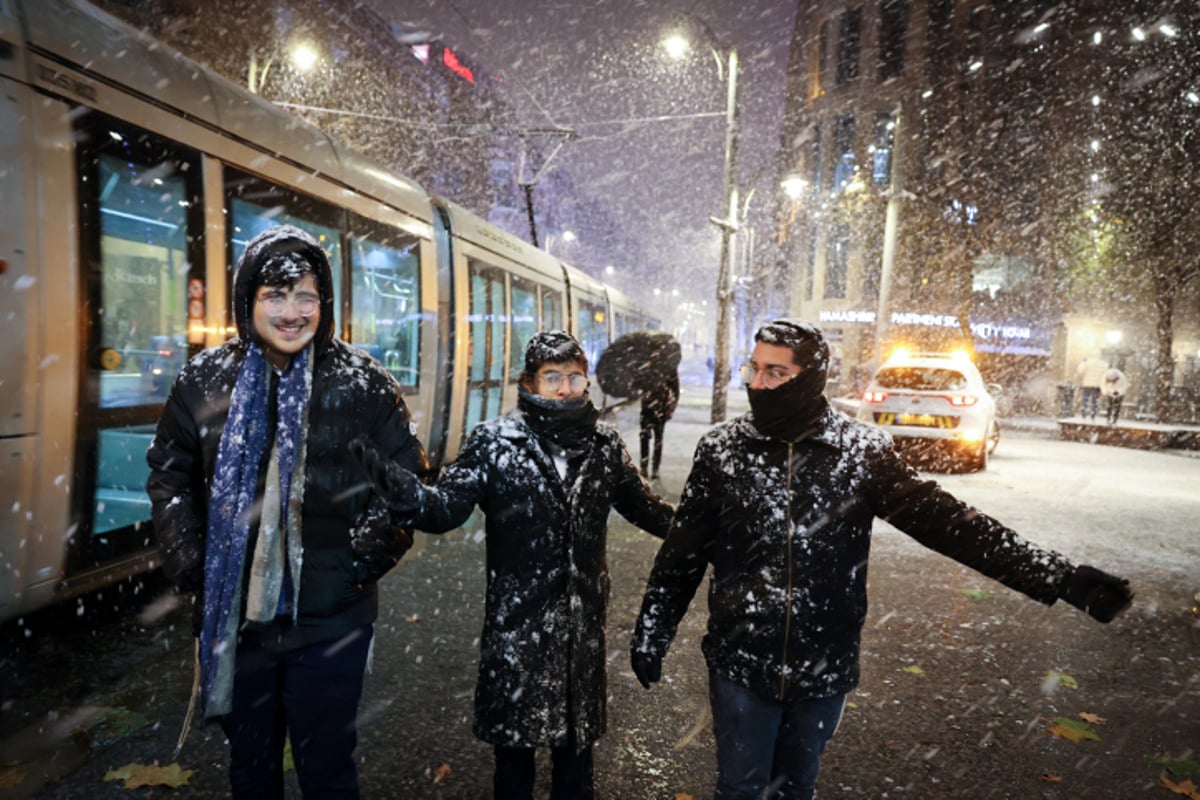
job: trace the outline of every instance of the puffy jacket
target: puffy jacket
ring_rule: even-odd
[[[615,428],[599,423],[574,479],[568,487],[518,409],[506,416],[476,426],[455,462],[445,469],[435,488],[424,488],[417,529],[439,533],[462,525],[477,504],[486,516],[487,589],[475,709],[475,734],[486,742],[514,746],[566,746],[569,724],[580,746],[596,741],[606,729],[605,620],[610,585],[606,557],[608,519],[612,507],[639,527],[661,538],[669,528],[673,507],[652,493],[640,478]]]
[[[365,433],[398,462],[419,474],[428,468],[423,449],[411,432],[408,413],[397,383],[378,362],[336,338],[318,352],[314,369],[307,441],[306,484],[302,509],[303,566],[297,620],[307,642],[334,638],[352,628],[373,621],[377,611],[376,580],[394,566],[412,536],[394,525],[384,504],[369,489],[346,443]],[[171,391],[147,457],[151,470],[148,488],[164,572],[173,583],[188,591],[201,589],[207,526],[208,492],[238,370],[247,346],[239,338],[195,356],[184,368]],[[351,547],[351,533],[377,545],[377,551],[356,559]],[[265,476],[266,454],[259,476],[260,488]]]
[[[677,372],[672,372],[671,376],[642,394],[640,417],[640,424],[644,426],[662,424],[671,419],[676,409],[680,394],[680,386]]]
[[[923,480],[896,454],[886,433],[830,410],[821,419],[819,434],[792,444],[760,435],[748,414],[714,428],[700,440],[674,523],[656,559],[633,638],[633,649],[665,656],[678,625],[710,563],[714,566],[708,601],[710,617],[702,647],[712,671],[763,696],[788,699],[829,696],[849,691],[857,684],[861,629],[867,612],[867,570],[872,520],[882,518],[923,544],[1048,605],[1056,601],[1058,584],[1073,566],[1060,555],[1037,548],[1000,523],[955,499],[933,481]]]

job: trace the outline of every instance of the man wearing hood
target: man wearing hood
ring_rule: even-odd
[[[702,646],[710,672],[710,692],[718,770],[715,798],[812,798],[821,754],[840,719],[847,693],[857,684],[861,629],[867,612],[866,583],[871,526],[878,516],[923,544],[1048,605],[1062,598],[1106,623],[1131,604],[1129,583],[1031,544],[1006,527],[954,498],[934,482],[922,479],[897,455],[887,434],[832,410],[823,395],[829,359],[828,346],[818,328],[797,319],[776,319],[757,330],[753,355],[742,371],[752,411],[711,430],[700,440],[676,516],[653,567],[631,645],[632,669],[645,688],[660,679],[662,660],[710,562],[709,623]]]
[[[477,504],[486,516],[486,606],[475,702],[474,734],[495,747],[494,797],[515,800],[533,797],[536,747],[550,747],[553,766],[551,797],[555,800],[586,800],[593,797],[593,746],[606,727],[605,618],[610,583],[606,560],[607,521],[612,507],[637,526],[662,539],[675,509],[653,493],[639,475],[616,429],[597,421],[598,412],[588,396],[587,358],[577,339],[562,330],[534,334],[526,348],[517,410],[474,427],[457,460],[446,468],[435,487],[423,486],[417,477],[376,450],[368,440],[355,443],[367,475],[396,512],[422,530],[437,534],[462,526]]]
[[[357,707],[378,604],[376,584],[411,545],[411,534],[396,523],[383,501],[365,484],[347,443],[359,436],[368,436],[390,457],[418,472],[428,470],[423,449],[411,433],[409,416],[397,383],[378,362],[335,337],[332,271],[326,252],[305,231],[286,225],[267,230],[249,242],[237,265],[233,298],[238,337],[192,358],[173,385],[147,457],[151,470],[148,487],[164,572],[180,591],[197,593],[194,625],[198,641],[198,698],[203,719],[219,719],[231,745],[231,795],[236,798],[283,798],[284,739],[290,738],[300,786],[305,797],[358,798],[359,790],[354,760]]]

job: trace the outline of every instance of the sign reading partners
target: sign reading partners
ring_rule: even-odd
[[[969,326],[973,334],[975,349],[980,352],[991,352],[1012,355],[1027,355],[1050,356],[1053,332],[1049,327],[1034,325],[1022,320],[1000,322],[984,321],[971,321]],[[960,321],[956,315],[901,312],[891,313],[891,324],[924,327],[960,328]],[[878,315],[874,310],[822,310],[819,315],[820,323],[857,324],[874,324]]]

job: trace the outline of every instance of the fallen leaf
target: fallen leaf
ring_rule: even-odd
[[[16,767],[11,767],[7,768],[0,768],[0,789],[11,789],[23,783],[26,778],[26,774]]]
[[[127,707],[103,707],[97,716],[91,720],[87,728],[87,732],[91,739],[92,745],[97,748],[105,747],[118,742],[148,725],[149,721],[144,715],[131,711]]]
[[[1191,798],[1193,800],[1200,800],[1200,791],[1190,779],[1179,783],[1175,783],[1168,778],[1166,773],[1161,773],[1159,777],[1160,784],[1172,792],[1181,795]]]
[[[1087,712],[1080,712],[1079,717],[1085,721],[1092,724],[1105,724],[1106,719],[1098,715]]]
[[[1064,780],[1062,777],[1057,775],[1047,773],[1042,775],[1040,780],[1043,782],[1052,783],[1060,783]]]
[[[190,776],[194,774],[194,770],[183,770],[176,761],[164,767],[135,763],[131,763],[105,773],[104,781],[123,780],[126,789],[161,785],[176,788],[187,784]]]
[[[433,781],[436,785],[446,778],[452,771],[451,767],[444,762],[437,770],[434,777]]]
[[[679,793],[674,796],[674,800],[695,800],[694,796],[690,794]]]
[[[1049,733],[1077,744],[1084,740],[1100,740],[1099,735],[1094,732],[1087,723],[1065,717],[1055,717],[1052,724],[1047,728]]]
[[[1042,687],[1044,692],[1051,691],[1058,686],[1063,686],[1069,688],[1075,689],[1079,688],[1076,680],[1068,674],[1055,671],[1048,671],[1042,678]]]
[[[421,621],[419,614],[414,614],[405,617],[405,621],[411,623],[416,623]]]
[[[960,593],[969,598],[976,601],[980,601],[990,598],[992,595],[984,590],[974,589],[959,589]]]
[[[1152,765],[1161,767],[1165,769],[1175,777],[1186,777],[1191,776],[1200,777],[1200,762],[1190,760],[1163,758],[1146,758],[1146,762]]]
[[[923,669],[920,666],[912,665],[904,668],[903,669],[904,672],[917,675],[921,675],[925,674]]]

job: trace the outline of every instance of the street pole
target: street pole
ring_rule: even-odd
[[[727,201],[725,217],[722,221],[710,218],[721,229],[721,252],[716,294],[717,312],[711,423],[724,422],[726,412],[727,391],[730,378],[730,346],[729,341],[732,298],[731,283],[731,252],[738,221],[738,195],[735,172],[738,140],[738,107],[737,98],[738,58],[736,46],[728,49],[728,75],[724,175],[724,193]]]
[[[894,118],[889,194],[885,217],[884,238],[880,274],[874,345],[872,356],[875,367],[883,362],[883,349],[886,345],[889,335],[890,312],[889,308],[900,219],[900,204],[902,199],[904,174],[902,162],[902,135],[903,111],[902,106],[897,106]]]

